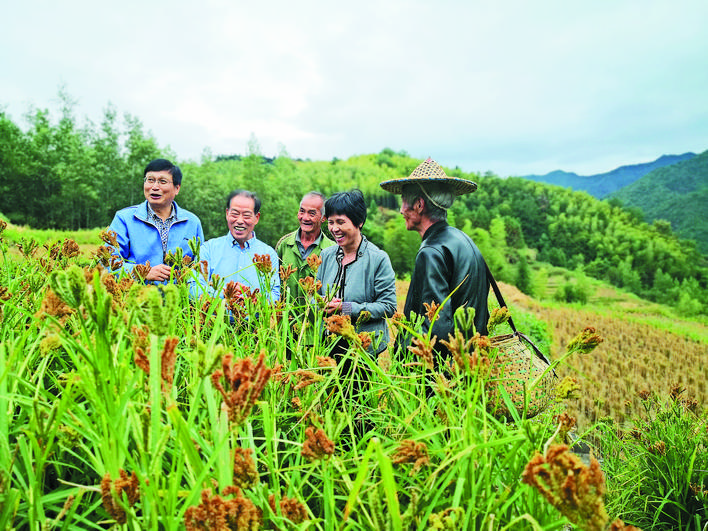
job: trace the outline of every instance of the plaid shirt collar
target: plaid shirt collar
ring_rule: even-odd
[[[148,218],[158,230],[160,234],[161,241],[163,252],[164,254],[166,252],[169,232],[171,225],[177,220],[176,211],[174,204],[171,205],[171,212],[169,217],[164,220],[159,217],[147,202],[147,214]]]

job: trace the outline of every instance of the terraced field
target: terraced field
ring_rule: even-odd
[[[558,371],[560,377],[568,375],[578,378],[583,395],[569,413],[577,417],[580,429],[588,428],[601,417],[611,416],[620,422],[641,411],[638,393],[644,389],[666,394],[673,385],[678,384],[686,389],[684,395],[695,398],[701,407],[708,406],[708,327],[704,322],[679,319],[663,306],[648,302],[599,283],[594,283],[588,305],[564,305],[554,302],[539,301],[522,293],[512,285],[499,283],[506,302],[513,308],[530,313],[548,324],[552,335],[550,358],[557,361],[563,357],[566,345],[579,331],[588,326],[595,327],[604,339],[603,343],[589,355],[583,356],[578,355],[562,361]],[[397,285],[399,308],[403,307],[408,286],[406,282],[400,281]],[[551,294],[559,282],[550,280],[546,292]]]

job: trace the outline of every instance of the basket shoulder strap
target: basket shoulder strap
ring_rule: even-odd
[[[500,290],[490,270],[486,261],[484,261],[486,270],[487,278],[494,292],[500,306],[501,307],[505,307],[508,309]],[[508,322],[514,334],[517,334],[517,330],[513,322],[511,315],[509,315]]]
[[[529,337],[522,333],[516,331],[515,335],[524,340],[533,350],[538,357],[548,365],[552,365],[550,361],[532,341]],[[555,369],[553,373],[555,376]]]
[[[531,340],[525,335],[517,331],[512,318],[509,314],[508,322],[512,330],[514,335],[522,339],[530,345],[537,356],[550,366],[550,361]],[[505,302],[500,290],[485,260],[485,266],[488,280],[501,307],[508,307]],[[555,371],[552,372],[555,376]]]

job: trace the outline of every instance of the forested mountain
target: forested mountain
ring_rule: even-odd
[[[684,238],[696,240],[698,248],[704,255],[708,255],[708,151],[697,156],[679,163],[654,170],[635,182],[613,193],[610,197],[618,199],[626,206],[640,208],[644,214],[646,221],[663,220],[669,221],[673,230]]]
[[[141,122],[133,116],[125,115],[121,121],[114,108],[108,108],[99,127],[89,123],[82,127],[77,126],[70,104],[65,102],[58,122],[53,121],[48,110],[36,110],[28,117],[30,124],[28,131],[24,131],[0,110],[0,211],[13,222],[39,228],[79,229],[107,225],[117,209],[144,200],[141,182],[145,163],[166,151],[160,149],[155,139],[144,132]]]
[[[205,156],[201,162],[182,162],[173,154],[159,147],[153,136],[144,133],[139,120],[129,116],[120,121],[115,111],[108,109],[101,124],[78,127],[68,106],[57,123],[52,122],[49,111],[36,111],[31,117],[29,129],[25,132],[0,111],[0,210],[11,222],[42,228],[75,229],[108,225],[117,209],[143,201],[142,172],[146,163],[161,154],[180,162],[184,176],[177,202],[201,217],[207,239],[226,233],[225,198],[235,187],[255,190],[262,199],[261,219],[255,230],[260,238],[273,246],[281,236],[297,227],[296,214],[301,196],[309,190],[319,190],[327,194],[356,187],[363,191],[370,206],[363,233],[389,253],[395,271],[402,277],[410,273],[420,240],[418,233],[407,232],[398,212],[399,198],[381,190],[379,182],[409,174],[421,161],[387,148],[377,154],[356,156],[345,160],[319,161],[293,160],[284,152],[273,159],[264,158],[254,137],[245,155]],[[635,212],[580,192],[518,178],[503,179],[447,169],[447,173],[478,182],[478,192],[459,198],[449,212],[449,222],[474,237],[498,280],[512,282],[532,293],[535,280],[529,274],[529,263],[546,263],[576,269],[653,300],[671,304],[688,316],[708,311],[708,266],[692,241],[680,240],[665,222],[647,224]]]
[[[604,173],[587,176],[581,176],[575,173],[557,170],[544,175],[528,175],[523,178],[535,181],[571,188],[577,191],[585,191],[597,198],[601,199],[622,188],[634,182],[655,169],[672,165],[693,158],[696,154],[688,152],[681,155],[664,155],[652,162],[639,164],[622,166],[611,171]]]

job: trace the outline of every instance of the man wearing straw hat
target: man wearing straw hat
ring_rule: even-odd
[[[418,166],[409,177],[384,181],[380,185],[383,189],[402,196],[402,206],[400,212],[404,218],[407,230],[414,230],[422,236],[422,243],[416,256],[415,265],[403,312],[409,319],[412,311],[419,315],[426,315],[425,303],[442,304],[448,297],[433,326],[433,333],[438,339],[435,348],[444,355],[448,354],[447,349],[439,342],[455,332],[454,314],[458,307],[471,307],[475,309],[474,328],[482,335],[486,335],[489,315],[487,304],[489,288],[484,260],[478,248],[468,235],[447,223],[447,212],[456,196],[474,192],[478,186],[473,182],[460,178],[448,177],[440,166],[430,158]],[[431,322],[426,318],[424,325],[424,333],[428,331]],[[465,330],[466,336],[471,337],[471,330]]]

